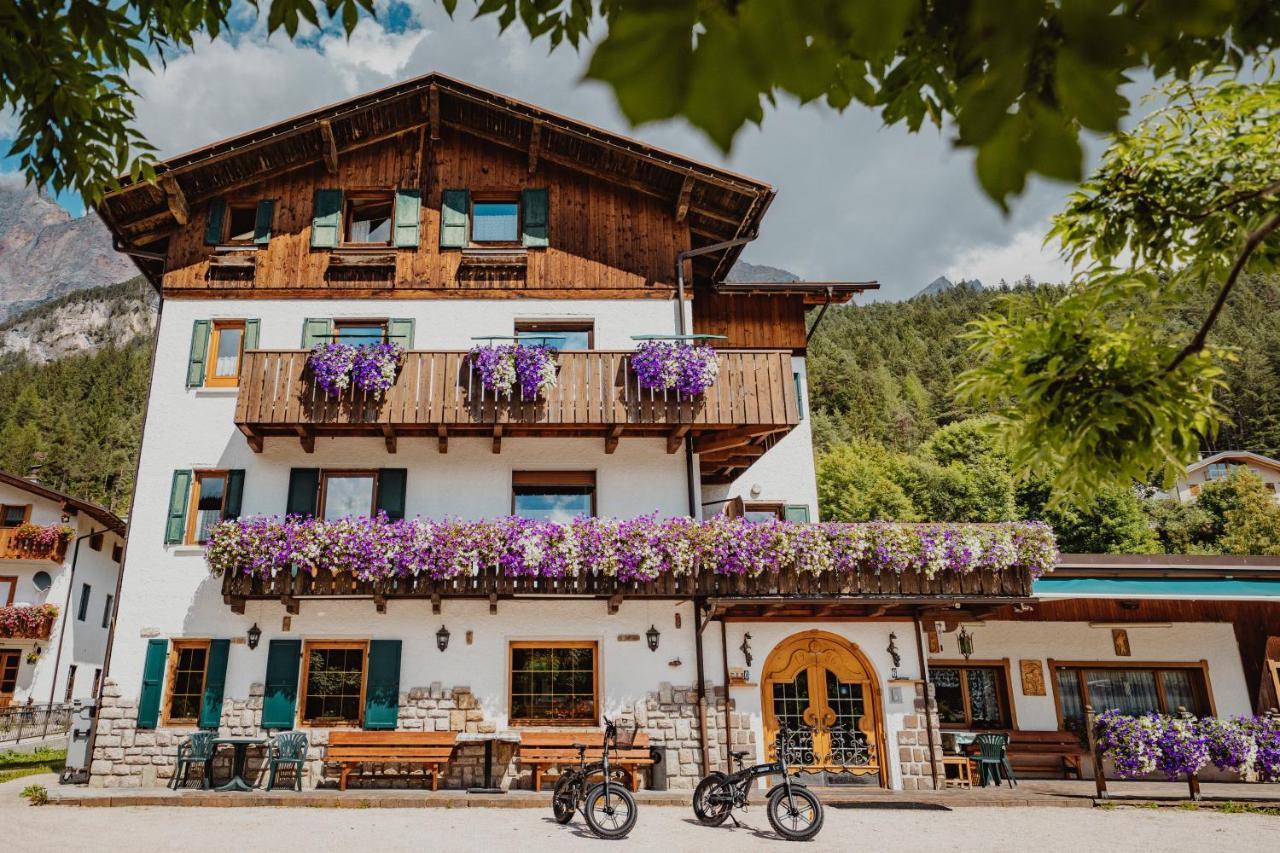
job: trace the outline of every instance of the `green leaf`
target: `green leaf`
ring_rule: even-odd
[[[664,3],[638,10],[633,7],[619,9],[611,20],[608,37],[597,47],[590,60],[585,77],[610,84],[624,114],[633,125],[678,115],[684,106],[693,62],[692,29],[695,19],[694,9],[682,3]]]
[[[1106,68],[1095,65],[1070,49],[1065,48],[1058,53],[1054,77],[1054,90],[1064,113],[1077,119],[1087,128],[1102,132],[1112,132],[1117,128],[1120,118],[1128,113],[1129,101],[1117,90],[1130,80],[1114,68]]]
[[[976,163],[977,176],[983,188],[1002,208],[1007,210],[1006,197],[1022,192],[1026,176],[1030,169],[1026,154],[1025,143],[1027,123],[1025,114],[1019,113],[1008,116],[979,148]]]

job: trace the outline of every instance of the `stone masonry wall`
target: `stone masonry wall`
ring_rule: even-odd
[[[942,764],[943,752],[936,701],[933,695],[932,685],[929,685],[927,703],[925,695],[925,684],[917,682],[915,689],[914,712],[903,716],[903,728],[897,735],[899,765],[901,770],[903,790],[933,790],[933,770],[930,764],[930,752],[937,769],[939,784],[946,775]],[[929,727],[927,716],[932,718],[933,743],[930,751]]]

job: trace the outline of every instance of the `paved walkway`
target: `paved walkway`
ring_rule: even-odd
[[[48,775],[0,785],[0,827],[25,853],[79,849],[182,850],[188,853],[257,853],[304,848],[310,853],[365,851],[420,851],[440,846],[491,853],[526,853],[530,851],[601,850],[601,843],[586,831],[580,819],[565,827],[554,824],[546,809],[331,809],[203,808],[175,809],[129,806],[116,809],[28,807],[15,796],[21,786],[37,780],[55,791],[56,779]],[[1133,853],[1140,850],[1159,850],[1163,853],[1202,853],[1206,850],[1280,850],[1280,817],[1167,809],[1128,808],[1067,810],[1047,808],[896,808],[892,798],[882,798],[879,804],[844,807],[828,804],[824,830],[805,851],[835,851],[989,853],[993,850],[1034,850],[1038,853]],[[631,837],[606,849],[670,853],[780,851],[761,808],[742,815],[743,827],[706,828],[695,823],[688,808],[645,805]]]

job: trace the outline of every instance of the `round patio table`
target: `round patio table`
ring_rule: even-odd
[[[248,747],[254,745],[265,745],[268,739],[259,737],[220,737],[213,740],[214,745],[231,745],[234,749],[232,773],[231,778],[224,784],[213,789],[219,792],[235,791],[242,792],[249,792],[253,790],[253,786],[247,783],[244,776]]]

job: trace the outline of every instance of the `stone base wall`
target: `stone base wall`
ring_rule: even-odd
[[[917,682],[913,713],[903,716],[903,729],[897,733],[898,757],[903,790],[931,790],[934,786],[934,766],[940,784],[945,775],[943,764],[943,750],[936,701],[933,695],[932,685],[928,685],[928,696],[926,700],[926,685]],[[933,732],[932,750],[930,748],[930,724]]]
[[[195,728],[162,726],[154,730],[137,730],[137,699],[123,696],[115,681],[109,678],[104,685],[90,785],[96,787],[150,787],[169,783],[175,773],[177,748]],[[622,711],[618,725],[628,728],[638,722],[663,760],[645,774],[648,787],[690,790],[705,773],[698,738],[698,702],[696,688],[664,684]],[[398,730],[486,733],[498,730],[467,686],[444,688],[439,682],[428,687],[413,687],[400,696]],[[729,702],[729,737],[725,738],[725,689],[707,684],[707,736],[714,769],[726,767],[728,748],[755,750],[755,737],[748,718],[737,713]],[[225,699],[220,736],[260,736],[264,685],[253,684],[246,699]],[[480,742],[460,745],[440,782],[441,788],[463,788],[478,785],[483,781],[484,747]],[[336,773],[323,762],[329,730],[310,727],[308,756],[303,779],[303,790],[336,784]],[[532,788],[531,771],[515,762],[516,745],[498,742],[493,745],[493,781],[503,788]],[[245,778],[262,783],[266,782],[262,749],[249,749]],[[368,777],[354,781],[353,787],[402,787],[423,782]],[[230,771],[230,749],[215,761],[214,778],[224,779]],[[283,770],[279,782],[287,786],[293,778]],[[193,767],[191,778],[194,785],[200,771]]]

